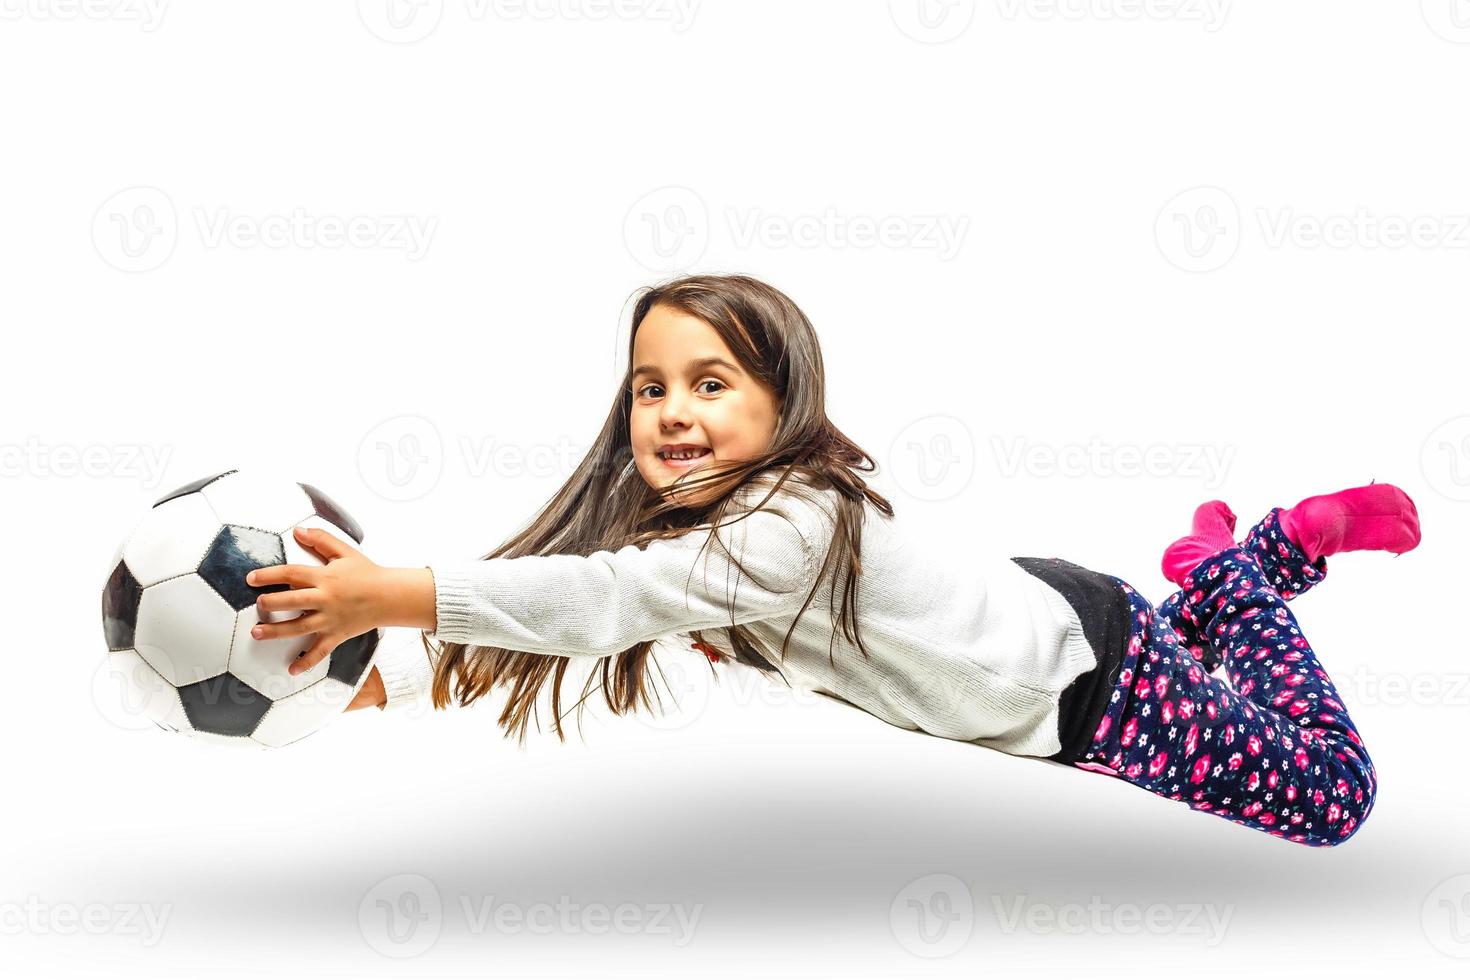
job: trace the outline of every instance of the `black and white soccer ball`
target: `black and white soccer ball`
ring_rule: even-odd
[[[256,568],[277,564],[322,565],[322,560],[296,542],[293,527],[318,527],[361,545],[363,533],[358,523],[323,493],[309,485],[233,470],[186,484],[158,499],[123,541],[113,559],[102,595],[102,618],[110,666],[121,675],[125,701],[162,728],[212,742],[277,749],[308,736],[341,715],[366,678],[381,634],[375,629],[344,642],[311,669],[293,677],[286,668],[316,640],[316,634],[260,640],[250,635],[257,622],[281,622],[303,615],[299,609],[258,616],[255,603],[260,594],[288,589],[289,585],[249,586],[244,575]]]

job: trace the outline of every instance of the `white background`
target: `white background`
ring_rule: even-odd
[[[8,619],[7,798],[0,819],[0,970],[11,976],[820,976],[1139,975],[1228,956],[1236,970],[1349,975],[1386,964],[1438,976],[1464,970],[1470,938],[1463,547],[1470,511],[1470,402],[1464,387],[1470,5],[1461,2],[1238,4],[1193,0],[685,2],[248,3],[0,0],[0,317],[4,317],[2,590]],[[121,721],[105,675],[98,595],[119,536],[167,489],[225,468],[263,467],[325,489],[365,526],[370,557],[408,567],[481,556],[522,525],[570,474],[612,404],[633,290],[682,271],[751,273],[789,293],[814,321],[825,355],[831,419],[880,463],[873,480],[912,530],[982,554],[1063,556],[1166,597],[1158,557],[1203,499],[1224,498],[1247,526],[1271,507],[1374,480],[1399,484],[1418,502],[1425,539],[1417,552],[1333,557],[1328,582],[1293,605],[1374,755],[1382,788],[1365,828],[1336,850],[1293,845],[1107,778],[915,733],[733,672],[712,688],[690,650],[661,657],[684,706],[662,719],[587,712],[584,743],[541,734],[520,750],[494,726],[499,702],[434,714],[353,713],[288,750],[237,755]],[[597,904],[633,903],[624,932],[585,930]],[[380,898],[399,910],[442,911],[391,934]],[[667,911],[699,916],[687,935]]]

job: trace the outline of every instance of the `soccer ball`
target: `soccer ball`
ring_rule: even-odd
[[[300,740],[339,717],[364,682],[380,636],[376,628],[344,642],[312,668],[292,677],[286,670],[292,661],[316,641],[316,634],[260,640],[250,636],[256,622],[280,622],[302,616],[302,610],[278,611],[260,621],[254,604],[260,594],[289,589],[289,585],[249,586],[244,579],[249,570],[270,565],[323,565],[322,560],[296,542],[293,527],[318,527],[361,544],[362,528],[327,496],[312,486],[232,470],[186,484],[158,499],[116,550],[102,594],[102,618],[110,666],[121,675],[126,702],[163,729],[222,744],[278,748]]]

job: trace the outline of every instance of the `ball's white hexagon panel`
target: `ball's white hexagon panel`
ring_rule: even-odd
[[[107,654],[110,674],[120,688],[119,710],[130,719],[145,718],[154,723],[175,731],[187,730],[191,727],[184,711],[176,688],[133,649]]]
[[[195,570],[220,530],[221,525],[209,502],[199,494],[195,493],[173,499],[151,509],[129,537],[123,551],[123,558],[134,576],[143,587]]]
[[[208,499],[221,523],[255,528],[278,533],[315,513],[312,501],[296,482],[255,472],[239,471],[220,478],[198,492]]]
[[[138,612],[134,649],[170,683],[179,688],[226,671],[237,617],[236,612],[202,578],[191,574],[168,580],[143,590]]]
[[[319,682],[282,700],[276,701],[252,734],[252,738],[268,747],[279,748],[326,726],[342,714],[355,693],[353,688],[330,677],[323,677]]]
[[[257,640],[249,634],[258,621],[255,606],[240,611],[235,626],[228,667],[232,674],[272,701],[290,696],[326,677],[330,664],[330,658],[324,658],[309,670],[294,676],[286,672],[290,664],[315,641],[316,634],[271,639]],[[274,616],[300,617],[299,611],[284,611]]]

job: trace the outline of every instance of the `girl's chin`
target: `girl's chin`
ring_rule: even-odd
[[[699,471],[697,476],[681,477],[680,473],[669,473],[666,469],[660,481],[661,494],[666,497],[676,497],[691,502],[695,502],[713,492],[712,484],[706,481],[709,477],[705,465],[693,468]],[[701,481],[699,485],[695,484],[696,479]],[[675,486],[676,479],[680,485]]]
[[[688,502],[695,502],[711,493],[711,487],[708,485],[693,487],[687,484],[678,487],[674,486],[672,481],[668,481],[663,486],[661,490],[662,495],[668,498],[676,498]]]

